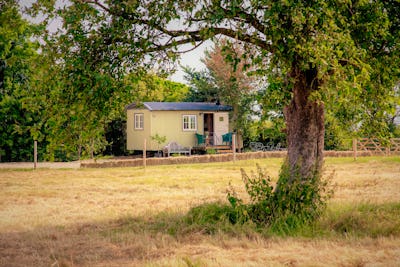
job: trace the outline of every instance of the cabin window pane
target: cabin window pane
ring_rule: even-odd
[[[193,131],[197,130],[197,124],[196,115],[183,115],[183,130],[186,131]]]
[[[135,113],[134,116],[134,128],[137,130],[143,130],[144,126],[144,114],[140,113]]]

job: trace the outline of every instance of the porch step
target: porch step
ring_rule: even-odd
[[[232,153],[234,152],[230,149],[217,149],[217,154],[221,154]]]
[[[219,149],[217,150],[222,149],[230,149],[232,148],[228,145],[218,145],[214,146],[207,146],[207,148],[208,148]]]
[[[215,149],[217,154],[232,153],[233,153],[233,152],[230,146],[228,145],[220,145],[216,146],[213,146],[213,149]]]

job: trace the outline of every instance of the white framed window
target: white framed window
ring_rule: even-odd
[[[137,130],[143,130],[144,128],[144,114],[142,113],[135,113],[134,116],[134,129]]]
[[[183,115],[183,131],[196,131],[197,129],[197,116],[195,115]]]

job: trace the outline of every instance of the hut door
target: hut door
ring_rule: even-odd
[[[214,145],[222,145],[223,143],[222,135],[227,134],[229,131],[229,114],[227,113],[215,113],[214,116]]]
[[[206,144],[209,145],[214,145],[214,114],[212,113],[205,113],[204,116],[204,134],[206,138]]]

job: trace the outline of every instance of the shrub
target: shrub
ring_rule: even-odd
[[[288,165],[284,164],[281,170],[278,185],[279,190],[275,190],[271,182],[271,178],[257,165],[257,174],[252,173],[249,175],[242,169],[242,177],[246,191],[250,198],[250,202],[246,204],[237,195],[235,191],[231,187],[228,191],[228,199],[232,207],[236,211],[235,223],[242,223],[249,220],[262,227],[268,226],[275,232],[285,234],[307,223],[314,222],[322,213],[326,206],[327,200],[332,196],[332,191],[328,189],[328,181],[322,181],[318,172],[308,179],[301,178],[298,172],[295,173],[295,179],[289,180],[290,175]]]
[[[211,154],[212,155],[217,154],[217,150],[212,148],[211,149],[207,149],[206,152],[207,154]]]

